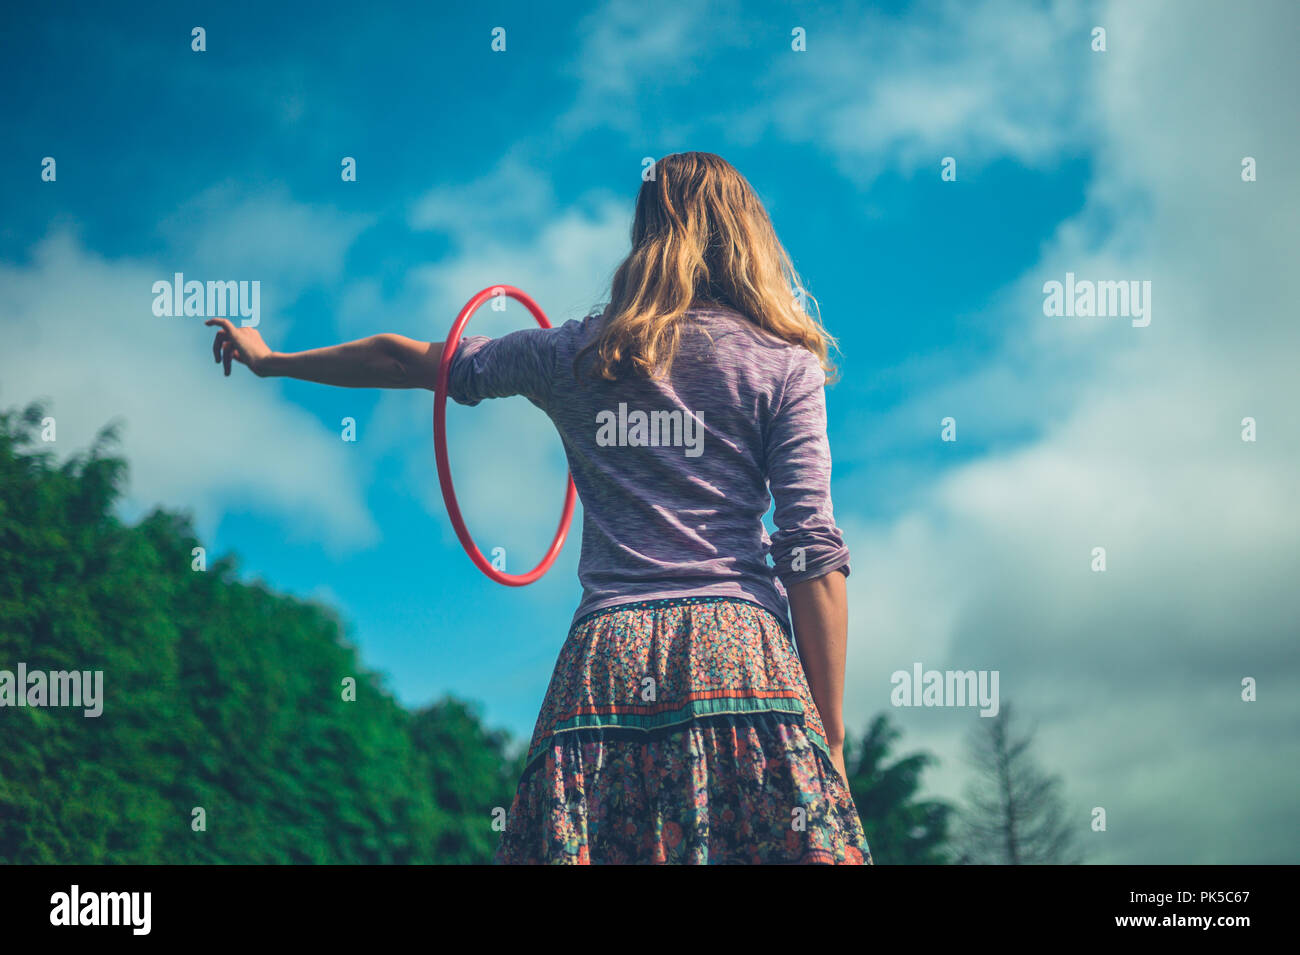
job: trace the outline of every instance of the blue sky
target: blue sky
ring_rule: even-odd
[[[1222,4],[929,3],[648,5],[615,1],[556,10],[531,4],[349,6],[141,3],[127,13],[86,4],[8,12],[0,48],[15,79],[3,93],[0,325],[11,345],[0,362],[0,404],[48,396],[68,453],[120,415],[133,474],[125,517],[158,503],[191,511],[213,553],[238,552],[246,575],[338,607],[369,664],[412,706],[449,692],[481,702],[488,722],[528,735],[575,604],[578,532],[542,583],[512,590],[487,582],[459,549],[438,496],[427,393],[355,391],[218,373],[201,320],[152,316],[150,284],[182,270],[189,278],[260,280],[263,336],[278,350],[306,349],[384,331],[437,340],[474,291],[505,282],[528,290],[558,323],[598,304],[623,253],[643,158],[689,149],[722,153],[753,182],[842,351],[842,380],[828,394],[835,505],[855,558],[847,716],[856,729],[889,704],[889,672],[912,665],[1001,669],[1002,691],[1039,723],[1042,755],[1084,809],[1109,804],[1131,830],[1096,835],[1097,861],[1293,861],[1268,833],[1294,821],[1294,779],[1277,747],[1296,757],[1294,650],[1296,543],[1293,258],[1297,228],[1274,213],[1297,198],[1294,109],[1257,76],[1291,76],[1295,9],[1270,3],[1224,18]],[[510,571],[527,569],[548,543],[563,492],[564,461],[549,422],[522,398],[449,410],[452,462],[464,510],[483,547],[506,546]],[[1070,272],[1100,279],[1153,279],[1153,323],[1044,317],[1041,286]],[[963,782],[958,745],[977,717],[950,709],[895,712],[908,742],[942,754],[935,790],[956,797]],[[530,320],[518,307],[476,318],[471,330],[498,335]],[[1266,672],[1277,682],[1253,710],[1238,700],[1240,677]],[[1268,421],[1258,447],[1239,441],[1242,416]],[[1247,764],[1258,788],[1221,779],[1226,760]],[[1089,553],[1104,543],[1112,558],[1105,576],[1089,572]],[[1247,154],[1268,172],[1248,186],[1238,173]],[[959,441],[939,442],[940,419],[952,415]],[[357,182],[340,181],[343,156],[357,158]],[[342,418],[356,418],[359,441],[340,440]],[[1089,31],[1106,26],[1108,51],[1093,51]],[[40,181],[43,156],[57,159],[57,181]],[[206,28],[206,52],[191,51],[192,27]],[[941,181],[940,162],[955,157],[957,181]],[[806,30],[807,51],[791,50],[792,28]],[[496,26],[506,28],[506,51],[491,51]]]

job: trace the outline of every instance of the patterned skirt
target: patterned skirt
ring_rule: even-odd
[[[639,864],[872,864],[871,854],[849,788],[831,762],[821,720],[788,631],[774,615],[754,603],[726,598],[692,597],[621,605],[575,622],[560,653],[497,851],[497,863]]]

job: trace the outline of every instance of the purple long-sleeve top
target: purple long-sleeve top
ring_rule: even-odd
[[[849,574],[849,552],[834,521],[830,493],[831,461],[826,431],[825,375],[813,353],[773,337],[731,309],[691,310],[670,375],[661,381],[634,375],[614,382],[573,375],[574,355],[600,331],[602,316],[591,316],[550,329],[528,328],[497,338],[470,336],[462,339],[450,367],[448,397],[466,406],[488,398],[523,395],[549,415],[561,437],[584,512],[579,578],[584,593],[573,620],[623,603],[681,596],[725,596],[756,602],[789,626],[785,585],[837,571]],[[763,520],[773,502],[775,532],[769,537]]]

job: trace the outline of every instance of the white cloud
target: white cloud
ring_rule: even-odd
[[[230,509],[247,510],[284,521],[288,537],[322,541],[333,550],[371,544],[378,534],[364,503],[354,449],[304,411],[280,399],[276,382],[256,380],[240,367],[226,380],[210,355],[213,332],[197,318],[159,318],[152,315],[152,282],[169,277],[172,266],[129,260],[105,260],[84,249],[74,235],[60,231],[36,246],[29,266],[0,265],[0,324],[5,340],[5,370],[0,401],[11,407],[44,396],[57,423],[58,450],[82,451],[101,427],[116,417],[124,420],[121,453],[131,464],[127,509],[137,512],[159,504],[193,509],[200,534],[209,539],[221,514]]]
[[[697,57],[717,44],[720,34],[705,27],[705,6],[693,4],[648,6],[635,0],[612,0],[599,6],[578,24],[577,31],[582,39],[571,70],[579,85],[573,105],[556,122],[557,129],[568,136],[596,126],[631,133],[641,131],[644,112],[657,112],[655,99],[660,92],[698,80]],[[665,116],[665,122],[682,130],[691,124]]]
[[[375,217],[344,213],[295,201],[280,183],[255,190],[230,181],[209,188],[183,205],[159,223],[159,230],[168,242],[168,260],[160,264],[165,271],[179,271],[199,280],[261,280],[263,314],[275,316],[281,334],[286,326],[285,311],[305,289],[338,281],[343,276],[346,252],[360,233]]]
[[[1080,78],[1096,66],[1090,48],[1095,6],[1064,0],[1029,5],[1015,0],[926,0],[897,15],[856,3],[831,10],[759,11],[736,4],[646,6],[631,0],[608,0],[577,25],[580,42],[570,73],[579,81],[573,102],[556,125],[567,136],[598,127],[640,137],[647,154],[663,153],[721,135],[731,143],[761,144],[767,135],[827,152],[847,177],[865,186],[888,168],[912,173],[953,155],[967,178],[987,162],[1008,157],[1026,166],[1053,165],[1062,155],[1087,152],[1090,113],[1079,100]],[[791,28],[797,25],[806,31],[806,51],[791,49]]]
[[[774,129],[781,137],[829,151],[847,177],[867,184],[888,167],[910,172],[930,166],[937,178],[941,157],[956,157],[959,174],[968,162],[975,166],[1006,156],[1030,167],[1055,160],[1063,151],[1077,149],[1087,123],[1078,108],[1078,78],[1090,67],[1087,6],[1061,0],[1045,4],[939,1],[922,3],[899,17],[871,9],[837,14],[834,20],[808,16],[807,52],[785,52],[765,81],[765,92],[747,115],[729,120],[755,139],[764,129]]]

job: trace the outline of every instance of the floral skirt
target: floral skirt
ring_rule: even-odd
[[[686,863],[735,864],[872,864],[872,858],[849,788],[831,762],[822,724],[791,637],[776,617],[756,604],[727,598],[693,597],[621,605],[575,622],[560,653],[531,742],[523,773],[507,817],[496,858],[499,863],[622,864]]]

